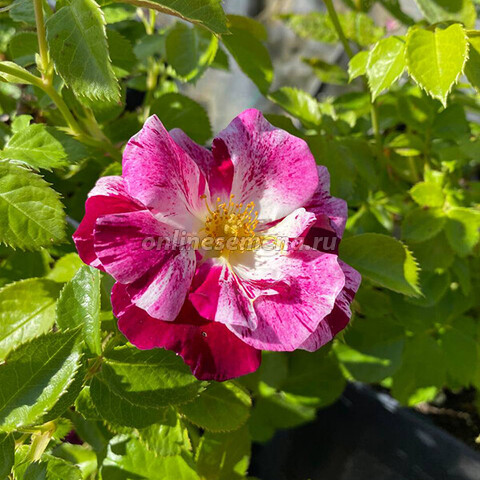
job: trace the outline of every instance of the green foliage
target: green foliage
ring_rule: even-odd
[[[306,126],[317,125],[320,123],[321,117],[321,112],[318,102],[306,92],[290,87],[282,87],[281,89],[270,94],[269,98],[286,110],[286,111],[302,121]]]
[[[373,102],[381,92],[389,88],[402,74],[406,66],[404,53],[405,49],[405,41],[398,37],[392,36],[379,41],[372,50],[369,55],[366,71],[370,89],[372,93]]]
[[[54,407],[56,403],[66,391],[68,387],[73,380],[79,367],[80,353],[74,348],[78,330],[62,333],[50,333],[37,337],[29,342],[21,345],[7,356],[5,363],[0,366],[0,382],[11,387],[0,391],[0,429],[8,432],[31,425]]]
[[[15,441],[13,435],[10,434],[0,433],[0,478],[5,478],[9,475],[12,468],[14,464],[14,457]]]
[[[110,441],[105,459],[102,468],[102,478],[105,480],[113,480],[119,478],[147,478],[153,480],[175,479],[182,480],[201,480],[194,468],[193,460],[186,454],[182,455],[162,456],[158,455],[154,452],[147,449],[138,439],[124,435],[120,435],[115,437]]]
[[[176,16],[207,28],[213,32],[219,34],[225,34],[229,32],[227,27],[225,14],[222,8],[220,0],[138,0],[133,4],[147,8],[151,8],[163,13]]]
[[[212,432],[223,432],[237,429],[243,425],[248,418],[251,401],[249,395],[233,383],[229,382],[222,383],[216,383],[211,385],[193,401],[180,406],[180,412],[191,422],[200,427]]]
[[[446,107],[447,97],[451,90],[462,74],[468,55],[468,45],[466,33],[462,26],[457,23],[443,30],[436,28],[432,31],[419,28],[412,28],[407,36],[406,59],[409,73],[419,86],[434,98],[439,99]]]
[[[261,93],[265,94],[269,91],[273,78],[273,68],[268,51],[262,42],[262,36],[258,36],[259,27],[253,20],[246,22],[241,21],[238,16],[228,16],[230,35],[222,37],[223,43],[243,71],[257,86]]]
[[[280,15],[279,20],[301,38],[344,47],[351,58],[347,68],[318,57],[294,59],[312,79],[304,84],[326,83],[318,96],[274,75],[279,43],[268,38],[269,10],[254,18],[224,14],[220,0],[101,0],[64,0],[54,5],[36,0],[14,0],[0,16],[0,345],[0,477],[70,480],[88,479],[237,480],[247,477],[252,442],[268,442],[278,429],[292,428],[315,420],[317,410],[338,400],[348,380],[379,384],[405,406],[436,400],[443,389],[479,388],[480,188],[479,184],[480,32],[474,29],[476,14],[471,0],[416,0],[425,17],[415,22],[396,0],[346,0],[338,19],[344,38],[330,11]],[[223,383],[198,381],[177,354],[161,349],[140,352],[120,333],[110,305],[112,277],[82,263],[70,237],[83,217],[86,196],[100,176],[121,175],[121,151],[149,115],[156,114],[168,130],[179,128],[198,143],[209,147],[219,116],[207,110],[209,99],[199,96],[196,89],[220,78],[229,83],[232,74],[244,74],[259,90],[252,104],[262,105],[269,122],[306,141],[318,164],[329,168],[331,194],[348,201],[349,217],[338,255],[362,274],[362,283],[353,303],[351,324],[328,345],[315,352],[263,352],[261,368],[249,375]],[[376,26],[369,13],[377,2],[398,21]],[[84,444],[75,446],[62,440],[73,429]],[[164,13],[182,21],[165,22]],[[233,100],[242,92],[228,91]]]
[[[72,0],[51,16],[46,22],[47,36],[51,54],[57,71],[68,85],[80,98],[85,97],[96,100],[119,101],[119,88],[110,61],[107,42],[104,17],[97,3],[93,0]]]
[[[341,245],[341,255],[347,263],[353,266],[363,275],[379,285],[405,295],[417,295],[421,292],[418,287],[418,266],[411,252],[400,242],[390,237],[383,235],[368,233],[345,239]]]
[[[198,143],[203,144],[212,136],[212,132],[208,116],[204,108],[198,103],[183,95],[176,93],[166,93],[153,102],[151,108],[151,113],[157,114],[161,119],[165,127],[169,130],[176,128],[180,128],[191,138]]]
[[[91,385],[91,394],[94,405],[101,415],[113,423],[135,427],[142,428],[158,422],[165,414],[165,407],[191,401],[203,390],[205,384],[195,379],[191,374],[187,366],[172,352],[159,349],[148,351],[141,351],[131,347],[120,347],[113,350],[106,355],[101,371],[94,378]]]
[[[21,162],[35,169],[45,169],[49,170],[67,165],[67,154],[61,142],[56,137],[56,131],[41,124],[31,124],[14,133],[0,153],[0,158],[13,160]]]
[[[472,0],[415,0],[426,19],[432,24],[450,21],[455,21],[463,23],[467,28],[471,28],[474,26],[476,18],[477,17],[475,7]]]
[[[280,17],[296,34],[303,38],[311,39],[326,43],[334,43],[339,41],[339,37],[333,23],[328,14],[322,13],[312,12],[307,14],[285,14]],[[382,28],[377,27],[369,16],[362,12],[347,12],[349,13],[339,15],[340,23],[347,38],[355,42],[361,46],[366,46],[370,45],[382,37],[384,32]]]
[[[304,58],[303,61],[311,67],[316,75],[322,82],[337,85],[345,85],[348,81],[348,75],[346,71],[337,65],[333,65],[323,61],[323,60],[316,58]]]
[[[61,330],[73,329],[77,327],[82,327],[82,334],[85,344],[90,352],[94,354],[101,355],[100,308],[100,272],[88,266],[83,266],[76,274],[70,282],[66,284],[61,293],[57,306],[57,314],[56,323]]]
[[[178,75],[187,81],[195,80],[199,78],[213,61],[217,52],[218,44],[218,38],[203,29],[188,26],[182,23],[176,23],[168,32],[165,39],[165,46],[166,58],[168,62],[175,70]]]
[[[15,165],[0,161],[0,241],[10,246],[25,249],[37,249],[63,240],[65,236],[64,220],[65,216],[59,197],[42,178],[27,170]]]
[[[0,290],[0,359],[4,360],[9,352],[23,343],[50,330],[55,320],[55,303],[60,291],[60,286],[51,280],[30,278],[7,285]]]
[[[250,456],[250,451],[251,445],[250,436],[247,428],[244,427],[232,432],[226,433],[214,433],[208,432],[202,437],[197,454],[197,466],[199,475],[212,480],[233,480],[239,478],[243,478],[247,472]]]

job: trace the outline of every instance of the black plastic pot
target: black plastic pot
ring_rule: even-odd
[[[264,480],[480,480],[480,454],[436,426],[414,411],[401,407],[387,395],[375,392],[361,384],[350,384],[339,401],[329,408],[319,411],[316,421],[293,430],[277,432],[272,441],[263,446],[255,445],[250,474]]]

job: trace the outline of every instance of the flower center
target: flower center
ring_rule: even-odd
[[[258,224],[258,211],[255,210],[255,203],[251,202],[245,205],[242,203],[234,203],[234,194],[231,194],[228,202],[223,202],[218,198],[213,208],[209,205],[205,195],[202,197],[205,201],[208,212],[204,227],[201,230],[204,234],[202,245],[204,249],[208,249],[208,238],[211,243],[210,248],[218,253],[216,254],[226,256],[233,252],[240,252],[251,251],[260,248],[266,237],[259,236],[255,234],[255,230]]]

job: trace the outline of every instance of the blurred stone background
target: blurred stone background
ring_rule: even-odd
[[[321,89],[321,82],[315,76],[310,67],[301,61],[301,57],[318,57],[330,63],[338,63],[346,68],[347,60],[340,45],[328,45],[299,38],[280,21],[274,18],[281,13],[307,13],[313,11],[325,11],[323,0],[224,0],[223,5],[226,12],[230,14],[246,15],[256,19],[265,25],[269,34],[268,48],[270,52],[275,71],[275,80],[271,88],[275,89],[281,86],[294,86],[321,98],[338,92],[339,87],[324,85]],[[213,131],[217,132],[228,124],[230,120],[244,109],[254,107],[270,112],[276,112],[276,107],[262,96],[255,86],[240,70],[231,58],[229,72],[211,69],[194,85],[187,85],[184,89],[186,94],[206,107],[211,119]],[[370,13],[378,25],[384,26],[392,16],[377,3]],[[403,10],[416,19],[421,16],[413,0],[400,0]],[[338,11],[346,10],[344,4],[337,0]],[[401,30],[394,33],[403,33]],[[340,87],[344,91],[346,87]]]

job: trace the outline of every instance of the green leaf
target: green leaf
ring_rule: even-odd
[[[469,50],[469,58],[465,66],[465,73],[468,79],[472,85],[478,90],[480,89],[480,32],[474,31],[468,32]]]
[[[119,347],[105,355],[101,371],[93,379],[91,385],[91,396],[96,408],[104,418],[114,423],[141,428],[148,426],[161,420],[164,415],[163,407],[193,400],[204,387],[204,382],[200,382],[191,374],[189,369],[180,358],[170,351],[159,349],[143,351],[130,347]]]
[[[337,360],[334,356],[328,355],[327,350],[319,350],[313,353],[301,351],[297,351],[293,353],[288,357],[289,365],[288,375],[285,382],[281,385],[281,390],[300,403],[317,408],[325,407],[331,404],[340,397],[346,385],[345,379],[342,374]]]
[[[199,104],[193,100],[183,95],[176,93],[168,93],[161,96],[152,103],[151,109],[151,113],[157,114],[167,130],[178,128],[182,129],[187,135],[198,143],[205,144],[207,140],[211,138],[212,134],[209,118],[204,108]]]
[[[85,265],[78,271],[73,279],[65,285],[60,295],[57,306],[57,325],[62,330],[71,329],[80,326],[82,327],[82,335],[86,345],[91,353],[100,355],[101,351],[100,308],[100,272],[92,267]]]
[[[457,278],[460,285],[463,293],[465,296],[469,296],[471,292],[472,286],[471,269],[469,263],[466,259],[462,259],[457,257],[454,262],[452,266],[452,270]]]
[[[372,93],[372,101],[374,101],[382,91],[387,90],[402,74],[406,66],[405,57],[405,42],[401,37],[392,36],[381,40],[377,43],[369,55],[366,71],[370,89]]]
[[[31,115],[17,115],[11,124],[11,130],[12,134],[15,134],[22,131],[23,129],[28,128],[33,118]]]
[[[252,32],[252,21],[245,22],[238,20],[243,17],[233,16],[228,17],[231,35],[222,37],[222,41],[241,69],[255,84],[263,95],[269,91],[274,75],[274,71],[269,52],[262,42]],[[255,33],[258,27],[253,27]]]
[[[31,25],[35,25],[35,18],[33,2],[31,2],[28,0],[14,0],[11,5],[9,12],[10,17],[17,22],[23,22]]]
[[[148,450],[138,439],[125,435],[120,435],[112,439],[109,444],[107,454],[102,466],[102,480],[134,479],[165,480],[167,479],[184,480],[201,480],[195,471],[194,465],[192,459],[187,455],[157,456],[155,452]]]
[[[432,24],[450,21],[463,23],[468,28],[474,27],[477,15],[476,14],[475,7],[471,0],[415,0],[426,19]]]
[[[81,363],[68,387],[60,397],[54,407],[39,421],[42,423],[58,420],[65,412],[71,408],[80,394],[84,385],[87,372],[86,364]],[[66,435],[71,429],[67,425],[67,430],[62,436],[60,431],[56,430],[56,434],[60,435],[59,439]]]
[[[8,285],[0,290],[0,359],[4,359],[11,350],[17,347],[22,343],[50,330],[55,320],[55,303],[60,291],[60,286],[51,280],[41,279],[27,279]]]
[[[315,419],[316,411],[314,407],[304,405],[298,398],[292,395],[287,397],[283,392],[276,392],[269,396],[256,399],[252,414],[248,424],[253,440],[263,442],[268,440],[274,433],[276,429],[280,429],[291,428],[306,423],[311,422]]]
[[[226,433],[219,433],[205,432],[201,439],[196,455],[197,471],[201,477],[211,480],[234,480],[242,478],[246,475],[249,463],[251,446],[251,442],[249,432],[246,426],[235,431]]]
[[[472,253],[473,249],[477,244],[480,238],[480,211],[466,208],[453,208],[447,212],[448,218],[445,229],[447,238],[451,247],[460,257],[464,257]]]
[[[430,272],[425,270],[420,273],[420,284],[423,295],[422,297],[406,299],[408,302],[417,305],[427,307],[432,307],[440,301],[446,293],[450,286],[451,282],[451,277],[449,272]]]
[[[30,463],[27,460],[27,451],[23,451],[20,459],[17,460],[14,470],[15,474],[15,478],[20,478],[23,480],[82,480],[82,474],[80,469],[76,466],[60,458],[55,457],[49,454],[43,454],[41,458],[38,462]]]
[[[414,201],[419,205],[423,207],[441,207],[444,205],[445,199],[442,188],[438,185],[433,183],[425,182],[419,182],[411,188],[409,192]]]
[[[330,84],[339,85],[344,85],[348,83],[348,75],[346,71],[338,65],[330,64],[318,58],[302,58],[303,62],[310,66],[313,70],[315,74],[322,82]]]
[[[70,281],[81,267],[84,265],[78,254],[74,253],[69,253],[58,260],[55,264],[53,268],[46,277],[56,282],[63,283]]]
[[[459,104],[454,104],[449,106],[435,116],[432,133],[434,137],[438,136],[440,138],[450,140],[459,144],[464,138],[467,142],[471,134],[470,127],[466,116],[465,109]]]
[[[407,33],[406,58],[409,73],[418,85],[434,98],[439,99],[445,107],[451,90],[462,74],[468,57],[468,45],[466,33],[463,27],[457,23],[444,30],[437,28],[432,31],[419,28],[413,28]]]
[[[305,14],[286,14],[280,15],[280,19],[301,38],[310,39],[325,43],[336,43],[339,39],[332,22],[328,14],[317,12],[312,12]]]
[[[35,32],[25,32],[21,31],[14,35],[11,40],[9,45],[9,49],[12,60],[19,65],[23,67],[35,64],[35,56],[38,50],[38,40]]]
[[[120,93],[118,84],[114,74],[109,56],[103,13],[94,0],[72,0],[46,20],[47,38],[50,52],[55,64],[55,69],[77,96],[93,99],[116,102],[120,101]]]
[[[321,119],[321,113],[318,101],[305,91],[290,87],[282,87],[282,88],[273,93],[269,94],[268,98],[282,107],[282,108],[293,116],[299,119],[307,126],[319,126]]]
[[[196,399],[192,402],[180,405],[179,410],[189,421],[206,430],[214,432],[222,432],[235,430],[241,427],[246,421],[250,412],[251,400],[248,394],[242,389],[231,382],[226,382],[222,383],[213,383]]]
[[[65,238],[65,214],[57,193],[39,176],[20,167],[0,161],[0,241],[10,246],[25,249],[34,249],[60,242]]]
[[[74,348],[78,331],[71,331],[63,333],[51,333],[37,337],[28,343],[22,345],[8,355],[5,363],[0,366],[0,384],[9,385],[9,389],[0,389],[0,429],[8,432],[30,425],[53,408],[58,400],[66,391],[73,379],[79,367],[80,353]]]
[[[201,76],[214,60],[218,47],[218,38],[206,30],[196,27],[191,27],[182,23],[177,23],[168,30],[165,40],[166,57],[167,61],[174,69],[177,74],[185,81],[192,81],[196,80]]]
[[[35,169],[45,169],[49,170],[67,165],[67,155],[64,148],[58,139],[53,135],[54,129],[41,124],[32,124],[21,130],[15,133],[10,139],[0,154],[0,159],[10,159],[22,162]]]
[[[393,322],[391,318],[391,313],[377,315],[378,311],[365,317],[353,322],[351,327],[346,331],[345,338],[346,344],[338,343],[334,345],[335,352],[342,364],[357,381],[369,383],[379,382],[395,373],[401,365],[405,334],[404,329]],[[379,310],[377,290],[370,290],[372,295],[363,299],[375,302],[364,309],[362,307],[362,313],[368,312],[369,308],[373,310]]]
[[[379,0],[379,3],[389,12],[397,19],[405,25],[410,26],[415,23],[413,19],[402,11],[400,1],[398,0]]]
[[[423,208],[415,208],[406,215],[402,225],[402,237],[407,241],[415,243],[425,241],[434,237],[442,230],[445,225],[446,219],[445,215],[441,209]]]
[[[411,244],[410,247],[414,255],[422,269],[432,271],[439,269],[445,269],[450,267],[454,260],[454,253],[448,242],[444,231],[443,231],[431,239],[421,243]]]
[[[8,61],[0,61],[0,78],[7,82],[11,83],[28,84],[36,83],[39,79],[33,75],[26,69],[12,62]]]
[[[475,338],[464,328],[465,320],[460,319],[444,332],[441,338],[442,345],[445,356],[448,360],[446,363],[447,373],[457,382],[462,386],[468,386],[473,384],[478,366],[479,354],[478,347]]]
[[[407,341],[405,348],[402,365],[400,369],[393,377],[392,395],[404,405],[412,406],[423,401],[428,401],[433,399],[437,392],[445,383],[445,364],[442,352],[438,344],[434,339],[427,335],[419,335]]]
[[[226,23],[226,17],[221,4],[221,0],[137,0],[133,3],[140,7],[147,8],[151,8],[166,14],[172,15],[206,28],[217,34],[228,34],[229,32]]]
[[[245,16],[237,15],[233,15],[229,14],[231,15],[227,15],[228,25],[230,27],[238,28],[247,31],[261,42],[266,42],[268,39],[268,33],[265,25],[261,23],[253,18]]]
[[[107,29],[107,35],[108,47],[114,73],[119,79],[128,76],[132,71],[137,63],[137,59],[134,53],[132,45],[130,41],[115,30],[111,29]]]
[[[49,265],[51,261],[50,255],[44,250],[33,252],[28,252],[17,250],[11,252],[0,264],[0,287],[10,283],[28,278],[45,276],[50,270]]]
[[[340,257],[356,269],[364,276],[379,285],[394,291],[410,296],[416,296],[421,293],[418,287],[418,268],[415,259],[406,246],[394,238],[379,234],[369,233],[343,239],[340,248]]]
[[[394,150],[396,154],[405,157],[412,157],[420,155],[424,150],[424,143],[421,137],[417,135],[410,133],[404,133],[396,134],[395,132],[393,139],[386,141],[386,146]]]
[[[179,455],[190,448],[190,444],[188,432],[175,411],[172,409],[166,409],[165,413],[165,417],[162,421],[144,429],[139,429],[139,438],[146,449],[154,453],[158,456],[166,456]]]
[[[0,479],[5,479],[9,475],[14,464],[15,441],[14,436],[10,434],[0,433]]]
[[[288,14],[280,15],[280,18],[298,35],[303,38],[311,39],[326,43],[335,43],[339,41],[339,38],[335,28],[328,14],[315,12],[304,14]],[[376,27],[372,19],[366,14],[362,12],[348,12],[350,13],[338,15],[341,26],[347,38],[357,43],[361,46],[367,46],[380,39],[383,35],[383,29]]]
[[[360,51],[350,60],[349,65],[348,74],[349,72],[349,81],[351,82],[356,78],[362,75],[366,74],[367,65],[369,57],[369,51]]]

